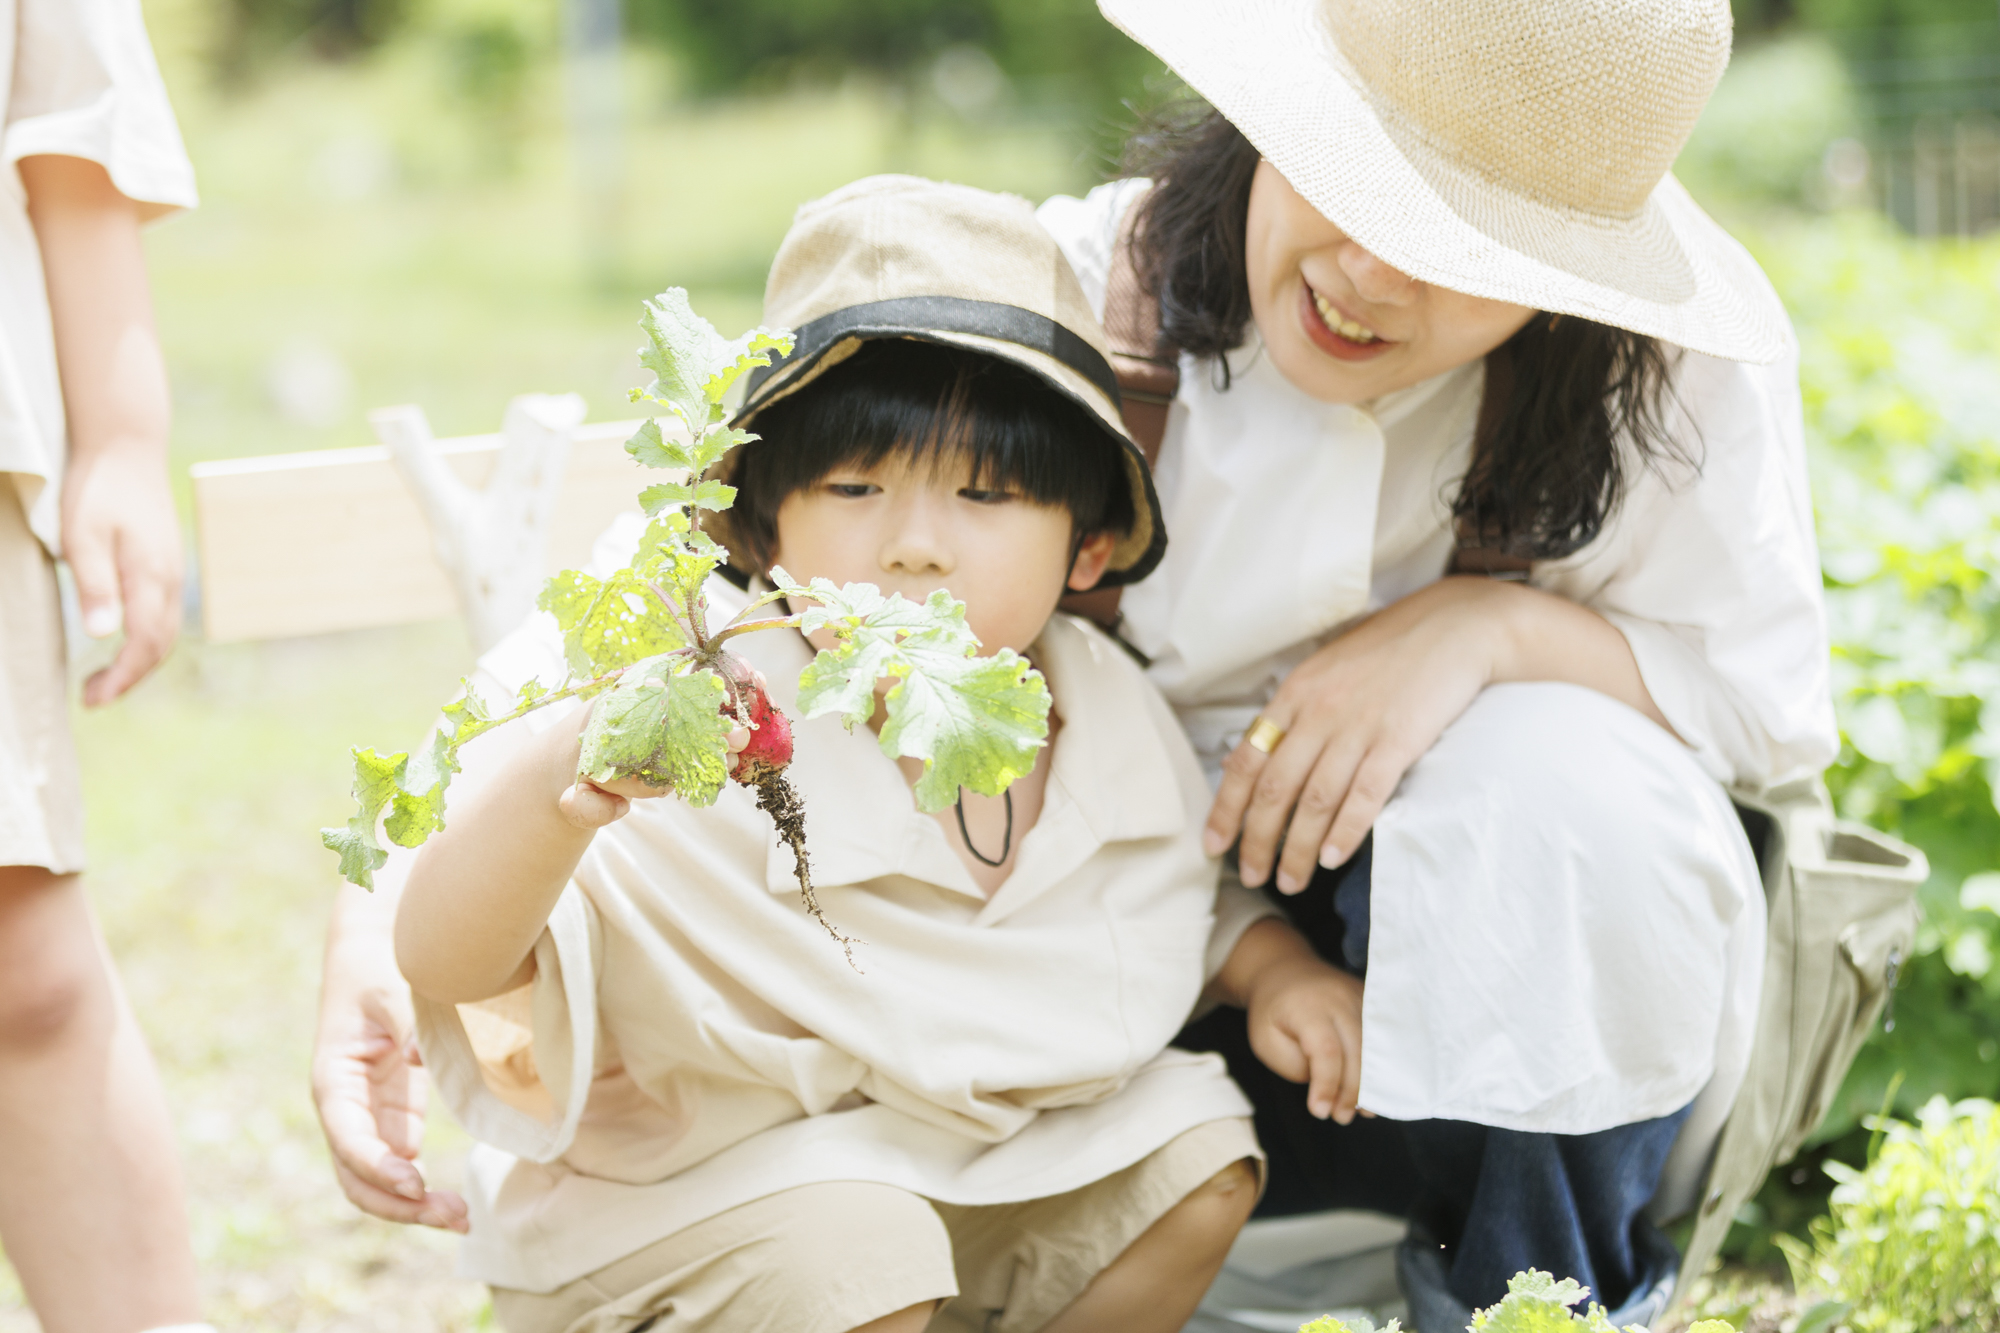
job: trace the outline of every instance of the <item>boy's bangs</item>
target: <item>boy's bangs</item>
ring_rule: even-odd
[[[745,447],[731,479],[739,491],[736,511],[762,562],[774,543],[776,510],[788,496],[848,467],[866,471],[897,457],[937,469],[969,464],[972,487],[1011,491],[1037,503],[1069,510],[1078,534],[1128,530],[1134,517],[1119,447],[1084,409],[1031,372],[1004,361],[959,347],[910,339],[872,340],[807,386],[764,409],[751,425],[761,439]]]

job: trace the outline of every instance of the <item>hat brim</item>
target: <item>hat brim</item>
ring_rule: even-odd
[[[789,356],[753,373],[732,424],[750,426],[760,411],[804,386],[852,354],[866,341],[896,338],[936,342],[986,354],[1024,367],[1078,405],[1116,443],[1132,500],[1134,519],[1131,528],[1119,536],[1097,588],[1120,586],[1144,579],[1163,559],[1167,538],[1150,467],[1123,424],[1116,380],[1108,362],[1084,340],[1055,322],[1021,308],[956,298],[926,297],[880,302],[840,311],[795,330],[795,345]],[[726,512],[709,517],[707,525],[728,532]],[[723,459],[724,472],[734,455]]]
[[[1766,364],[1782,357],[1792,341],[1782,304],[1754,260],[1668,175],[1631,218],[1611,219],[1526,198],[1454,161],[1410,125],[1367,99],[1320,16],[1322,0],[1098,0],[1105,17],[1152,52],[1232,123],[1314,208],[1375,255],[1416,279],[1455,291],[1613,325],[1726,359]]]

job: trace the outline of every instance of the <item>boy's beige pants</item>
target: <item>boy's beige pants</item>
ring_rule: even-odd
[[[1029,1333],[1046,1325],[1148,1228],[1187,1196],[1237,1161],[1262,1160],[1249,1119],[1230,1119],[1197,1126],[1127,1169],[1071,1193],[1012,1204],[971,1207],[938,1204],[889,1185],[841,1181],[800,1187],[735,1208],[668,1237],[549,1294],[493,1288],[496,1322],[508,1333],[688,1333],[698,1330],[781,1330],[785,1333],[841,1333],[922,1302],[947,1302],[929,1327],[936,1333]]]

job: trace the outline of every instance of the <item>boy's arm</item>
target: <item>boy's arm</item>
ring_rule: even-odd
[[[43,264],[71,446],[60,499],[64,554],[74,574],[86,631],[99,638],[116,630],[122,605],[125,640],[114,662],[85,682],[84,701],[95,706],[117,698],[151,670],[173,645],[180,619],[182,544],[165,467],[170,412],[166,373],[154,326],[140,235],[140,206],[120,192],[102,165],[74,156],[34,155],[18,163]]]
[[[433,836],[414,862],[396,914],[394,935],[396,963],[415,991],[439,1003],[469,1003],[507,992],[532,980],[534,945],[597,828],[623,814],[627,801],[577,782],[576,769],[587,708],[579,707],[546,730],[496,733],[482,743],[509,747],[496,761],[476,790],[455,802],[448,827]]]
[[[395,920],[395,957],[412,990],[441,1003],[471,1003],[518,988],[534,978],[533,948],[596,830],[624,816],[633,800],[669,794],[632,778],[599,785],[577,777],[581,735],[590,709],[579,706],[544,730],[508,729],[480,738],[481,746],[511,745],[497,756],[490,748],[483,760],[492,766],[477,788],[455,804],[450,824],[430,839],[412,867]],[[751,733],[736,727],[726,742],[733,753],[746,747]]]
[[[1361,1065],[1361,981],[1323,961],[1283,918],[1266,917],[1246,929],[1208,989],[1212,998],[1245,1010],[1252,1049],[1265,1065],[1289,1081],[1307,1083],[1307,1108],[1319,1118],[1350,1124],[1356,1113]]]

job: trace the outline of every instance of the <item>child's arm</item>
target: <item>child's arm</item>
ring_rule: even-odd
[[[1361,1064],[1361,981],[1323,961],[1294,929],[1279,917],[1261,919],[1244,932],[1210,986],[1209,995],[1246,1011],[1251,1048],[1269,1069],[1294,1082],[1307,1083],[1307,1105],[1313,1115],[1347,1125],[1356,1113]]]
[[[395,919],[396,962],[414,990],[440,1003],[467,1003],[489,998],[527,983],[533,976],[532,948],[596,829],[620,817],[630,805],[624,794],[579,783],[576,776],[581,734],[589,710],[580,707],[552,727],[522,736],[501,732],[484,739],[487,746],[507,746],[503,753],[480,756],[491,766],[476,790],[455,801],[450,825],[431,839],[413,866]]]
[[[522,738],[503,731],[481,739],[485,745],[512,741],[511,750],[484,758],[496,766],[469,799],[456,800],[450,825],[431,839],[414,864],[396,915],[396,962],[414,990],[439,1003],[470,1003],[526,985],[534,976],[533,948],[563,890],[598,829],[625,815],[632,800],[669,794],[632,778],[599,785],[577,778],[581,734],[590,712],[578,709],[547,729]],[[739,752],[748,743],[749,731],[739,728],[729,735],[730,750]]]
[[[85,684],[84,701],[95,706],[115,699],[148,673],[172,647],[180,620],[182,543],[165,467],[170,410],[166,375],[153,321],[140,232],[140,207],[117,189],[102,166],[82,158],[35,154],[18,163],[43,264],[69,433],[69,454],[60,501],[63,550],[75,578],[85,629],[98,638],[116,629],[122,604],[125,639],[116,659]]]

